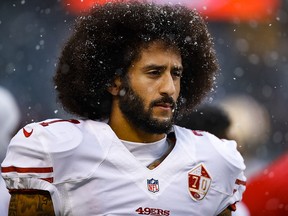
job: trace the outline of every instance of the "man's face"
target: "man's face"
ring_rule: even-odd
[[[174,49],[167,49],[163,44],[158,42],[159,43],[152,43],[149,47],[142,50],[140,57],[134,62],[132,64],[128,71],[128,77],[122,84],[122,89],[120,92],[119,106],[121,111],[128,121],[133,124],[133,126],[149,133],[155,133],[159,134],[168,132],[172,126],[175,114],[176,102],[180,92],[180,80],[183,68],[182,65],[181,57],[178,51]]]

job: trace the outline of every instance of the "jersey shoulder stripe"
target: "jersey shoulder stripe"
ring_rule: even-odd
[[[57,183],[69,180],[85,178],[91,174],[103,160],[109,150],[109,142],[106,137],[113,137],[111,130],[107,124],[88,120],[87,121],[54,119],[49,119],[42,122],[30,124],[24,127],[25,131],[29,133],[29,136],[21,129],[11,141],[8,150],[7,155],[2,165],[4,171],[2,176],[15,178],[16,174],[22,177],[33,177],[41,179],[45,179]]]

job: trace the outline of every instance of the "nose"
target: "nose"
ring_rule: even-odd
[[[170,72],[168,73],[163,74],[163,76],[161,80],[160,90],[160,94],[163,95],[167,95],[171,96],[175,94],[176,92],[176,84],[177,86],[176,82],[178,82],[174,80],[171,73]]]

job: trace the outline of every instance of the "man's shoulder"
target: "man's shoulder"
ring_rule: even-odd
[[[192,130],[179,127],[174,127],[177,141],[186,149],[185,153],[190,155],[191,160],[195,164],[195,168],[203,165],[213,180],[212,188],[217,191],[226,194],[232,194],[234,189],[239,187],[237,182],[243,182],[247,179],[243,176],[243,172],[245,168],[244,160],[240,154],[237,150],[237,146],[236,142],[232,140],[228,140],[220,139],[213,135],[208,132],[195,130]],[[240,180],[236,179],[240,178]]]
[[[193,143],[195,144],[197,148],[201,149],[202,148],[207,148],[207,146],[212,146],[211,150],[213,150],[221,154],[221,155],[225,154],[229,154],[238,152],[237,149],[237,143],[233,140],[221,139],[210,133],[205,131],[197,130],[193,130],[177,126],[174,126],[174,131],[177,137],[177,139],[184,140],[191,145],[193,145],[189,143]]]
[[[44,167],[49,168],[50,171],[53,170],[54,181],[61,182],[67,179],[73,179],[77,176],[85,177],[89,175],[105,157],[105,152],[107,152],[109,147],[108,143],[105,148],[99,143],[99,137],[101,137],[101,128],[105,128],[105,124],[87,120],[88,121],[78,120],[49,119],[44,121],[29,124],[22,128],[13,138],[10,143],[6,157],[2,165],[4,167],[18,167],[17,170],[21,172],[22,167],[40,168]],[[6,175],[9,176],[13,174],[10,173],[10,169],[7,169]],[[83,158],[93,158],[93,160],[83,160]],[[84,169],[83,167],[89,167],[89,169]]]
[[[190,145],[195,145],[194,147],[198,149],[205,148],[203,149],[207,148],[207,145],[211,145],[219,147],[223,147],[224,143],[228,143],[226,142],[232,143],[233,148],[236,145],[234,141],[220,139],[214,135],[208,132],[200,130],[187,129],[187,128],[174,125],[173,130],[174,134],[175,132],[176,139],[185,142],[187,145],[192,146]]]
[[[190,154],[192,158],[199,158],[199,160],[212,161],[212,164],[217,164],[222,167],[233,167],[237,170],[241,170],[245,169],[244,161],[243,158],[237,149],[237,143],[233,140],[220,139],[214,135],[208,132],[196,130],[192,130],[176,126],[174,127],[176,138],[186,149],[187,147],[187,153]]]
[[[38,148],[42,147],[48,151],[49,149],[54,150],[58,150],[60,146],[65,145],[66,147],[70,145],[74,145],[77,143],[79,143],[82,138],[81,121],[73,119],[68,120],[60,119],[49,119],[39,122],[31,123],[27,125],[20,129],[16,135],[12,139],[10,145],[23,145],[24,142],[27,148],[31,147],[32,148],[38,147]]]
[[[67,132],[79,129],[83,123],[83,121],[74,119],[49,119],[39,122],[31,123],[27,125],[22,128],[23,135],[27,138],[39,135],[39,133],[49,133],[55,135],[60,134],[64,135],[63,132]]]
[[[71,150],[77,147],[82,143],[86,143],[89,142],[89,139],[96,139],[106,135],[100,131],[107,131],[107,124],[105,123],[89,120],[65,119],[49,119],[39,122],[31,123],[25,126],[21,129],[18,132],[12,139],[10,145],[25,145],[25,148],[42,148],[46,151],[50,153],[60,152],[65,151]]]

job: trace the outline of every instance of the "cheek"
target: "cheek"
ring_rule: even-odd
[[[181,88],[180,81],[177,87],[177,91],[178,95],[179,96]]]
[[[180,83],[180,81],[176,83],[175,86],[176,91],[175,94],[176,99],[179,97],[181,88]]]
[[[155,85],[154,87],[153,83],[150,83],[144,80],[138,79],[140,80],[136,80],[138,81],[132,84],[134,85],[131,86],[136,93],[140,95],[142,95],[140,96],[146,98],[148,97],[155,92]]]
[[[148,87],[147,89],[147,93],[152,93],[154,91],[152,87]]]
[[[175,87],[176,94],[179,94],[180,92],[180,88],[181,90],[180,84],[181,82],[180,81],[176,81],[174,85]]]

